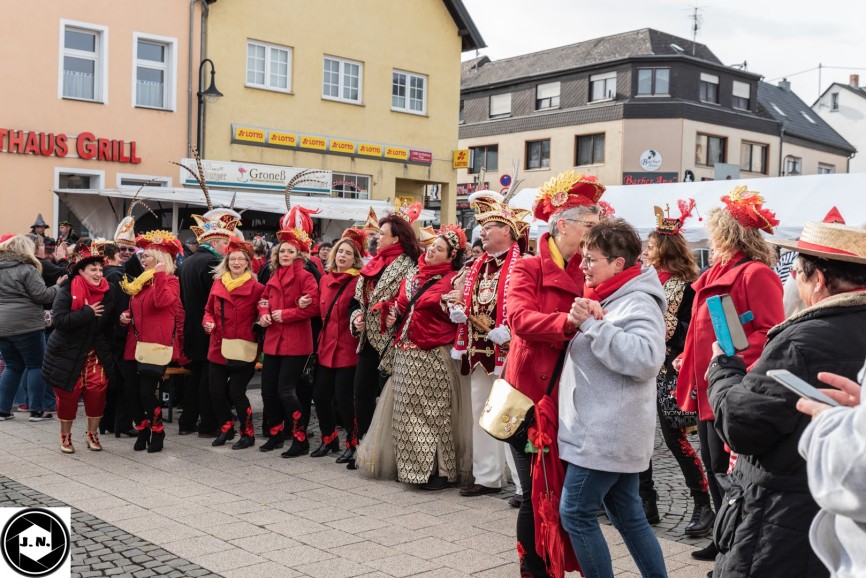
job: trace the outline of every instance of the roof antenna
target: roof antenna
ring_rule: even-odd
[[[696,37],[699,30],[701,26],[702,19],[699,13],[700,8],[698,6],[694,6],[693,13],[689,17],[693,22],[692,27],[693,37],[692,56],[695,56],[696,52]]]

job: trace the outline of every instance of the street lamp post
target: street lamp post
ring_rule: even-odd
[[[198,106],[197,112],[198,116],[198,122],[196,148],[200,157],[204,156],[202,148],[202,144],[204,128],[203,126],[204,116],[204,102],[214,102],[224,95],[215,87],[215,67],[212,60],[207,58],[201,61],[199,68],[199,91],[197,92]],[[206,63],[210,63],[210,84],[206,91],[202,91],[203,81],[202,74]]]

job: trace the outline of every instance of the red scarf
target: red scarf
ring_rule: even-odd
[[[290,266],[284,267],[279,267],[269,280],[267,285],[272,285],[281,290],[283,290],[290,285],[299,271],[303,269],[304,263],[303,259],[299,257]]]
[[[383,270],[401,255],[403,251],[402,245],[398,242],[385,248],[378,250],[376,255],[363,267],[360,274],[366,278],[373,278],[379,276]]]
[[[585,298],[594,300],[600,302],[605,300],[629,281],[641,274],[641,266],[637,264],[625,270],[594,287],[589,287],[585,285],[583,294]]]
[[[418,271],[416,278],[419,286],[433,277],[437,275],[445,275],[452,271],[452,263],[449,261],[435,265],[428,265],[426,262],[426,252],[420,256],[418,263]]]
[[[102,301],[106,292],[109,290],[109,285],[104,276],[100,281],[99,285],[96,286],[85,280],[80,274],[73,277],[71,284],[71,288],[72,302],[71,311],[76,311],[81,309],[87,304],[94,305]]]
[[[664,270],[662,269],[658,269],[657,272],[660,283],[663,285],[672,277],[672,273]]]

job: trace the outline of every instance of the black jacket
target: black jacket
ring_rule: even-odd
[[[181,296],[186,314],[184,326],[184,352],[191,361],[198,362],[207,361],[207,356],[210,336],[204,332],[202,325],[204,311],[214,279],[213,270],[220,262],[220,258],[210,252],[206,247],[200,246],[193,255],[185,259],[179,270],[179,274],[181,289]]]
[[[104,307],[102,316],[97,317],[91,308],[86,306],[76,311],[71,311],[72,298],[71,293],[71,278],[62,284],[55,299],[52,311],[54,329],[48,340],[42,370],[43,377],[48,385],[71,391],[79,378],[90,349],[94,350],[107,375],[111,378],[116,373],[111,349],[112,334],[116,317],[115,305],[111,291],[106,292],[102,302]]]
[[[861,367],[866,343],[866,293],[849,293],[830,297],[790,318],[770,331],[762,355],[748,373],[740,357],[721,356],[713,360],[709,374],[709,398],[715,417],[714,427],[728,446],[740,455],[715,526],[715,540],[721,552],[716,561],[716,574],[727,577],[761,577],[812,578],[830,575],[810,548],[808,534],[810,525],[819,508],[809,492],[805,460],[797,452],[798,441],[811,419],[795,409],[798,396],[766,376],[767,369],[786,369],[808,382],[821,386],[816,374],[827,370],[855,380]]]

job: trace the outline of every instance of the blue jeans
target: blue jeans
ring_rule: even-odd
[[[9,413],[20,382],[24,383],[27,393],[30,411],[35,412],[42,411],[45,385],[42,375],[42,362],[45,350],[45,334],[43,330],[12,336],[0,337],[0,352],[6,365],[6,369],[0,377],[0,412]]]
[[[666,578],[667,574],[663,554],[658,541],[646,519],[639,494],[639,474],[614,473],[588,469],[568,463],[560,505],[561,524],[569,535],[579,562],[587,578],[613,578],[614,574],[609,550],[596,517],[599,509],[603,504],[608,517],[621,535],[642,576],[646,578]]]

